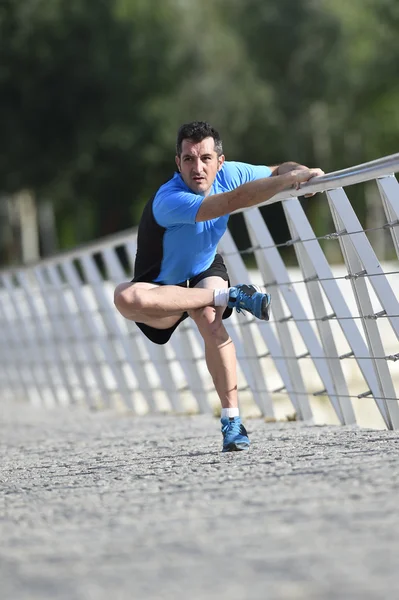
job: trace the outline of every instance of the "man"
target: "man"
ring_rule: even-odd
[[[194,122],[180,126],[177,137],[176,154],[177,173],[161,187],[144,208],[138,232],[138,244],[133,282],[119,284],[115,291],[115,306],[124,317],[133,321],[152,342],[159,344],[166,343],[180,323],[189,316],[193,319],[204,341],[206,363],[222,405],[221,419],[223,439],[223,451],[243,450],[249,447],[248,435],[240,420],[238,404],[235,348],[221,320],[228,318],[234,308],[239,312],[246,311],[263,320],[269,320],[270,295],[249,284],[230,287],[228,274],[221,256],[216,253],[218,243],[226,229],[229,215],[237,209],[254,206],[270,198],[281,191],[299,187],[301,183],[324,173],[319,169],[310,169],[292,162],[270,167],[225,161],[220,136],[207,122]]]

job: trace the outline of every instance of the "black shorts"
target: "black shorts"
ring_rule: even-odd
[[[221,255],[216,254],[215,259],[208,269],[202,272],[190,279],[177,285],[181,287],[185,287],[194,288],[199,282],[208,277],[217,276],[228,282],[229,287],[231,285],[225,264]],[[172,327],[165,329],[160,329],[138,322],[135,323],[145,335],[149,339],[154,343],[162,345],[167,343],[175,330],[180,324],[183,321],[189,316],[187,312],[184,312],[181,318]],[[226,307],[222,318],[226,319],[230,317],[233,309]],[[150,283],[156,283],[160,285],[156,282],[147,282]],[[137,281],[135,278],[133,282]]]

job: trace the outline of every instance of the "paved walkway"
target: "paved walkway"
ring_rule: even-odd
[[[388,599],[397,597],[399,585],[399,437],[397,433],[336,427],[311,427],[295,423],[267,424],[260,420],[247,421],[253,448],[248,453],[220,454],[219,422],[211,417],[157,417],[140,418],[108,412],[92,414],[76,411],[40,412],[21,405],[11,408],[0,405],[0,594],[1,600],[272,600]]]

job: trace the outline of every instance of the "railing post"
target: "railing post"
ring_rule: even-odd
[[[378,388],[370,389],[387,426],[390,429],[399,427],[399,407],[396,401],[388,401],[383,398],[395,398],[395,392],[388,366],[383,345],[376,320],[366,317],[375,315],[364,275],[367,275],[397,336],[399,332],[399,318],[392,315],[399,315],[399,304],[396,299],[376,256],[344,191],[340,188],[327,193],[332,214],[337,232],[341,233],[339,240],[344,259],[347,266],[356,302],[362,319],[362,323],[370,351],[375,372],[378,382]]]
[[[285,282],[289,281],[288,272],[275,245],[268,228],[258,208],[253,208],[243,213],[247,225],[251,243],[255,250],[256,261],[266,287],[268,282],[274,282],[278,284],[267,290],[272,296],[273,317],[276,322],[276,329],[281,349],[282,357],[288,357],[284,362],[285,387],[299,419],[306,420],[314,419],[298,361],[292,359],[295,355],[295,350],[288,322],[285,319],[285,314],[280,295],[285,298],[286,294],[295,295],[295,291]],[[289,377],[285,376],[286,371]]]
[[[394,176],[389,176],[387,177],[376,179],[381,196],[385,213],[387,218],[388,224],[398,259],[399,257],[399,184]]]
[[[339,405],[343,423],[348,424],[356,423],[356,419],[343,372],[328,316],[331,312],[326,310],[321,292],[319,279],[316,265],[320,259],[323,263],[324,254],[309,222],[298,199],[291,199],[283,202],[283,207],[292,238],[298,241],[294,245],[298,262],[302,272],[314,315],[316,319],[316,324],[334,387],[336,401]],[[313,238],[312,251],[307,250],[307,240]],[[335,287],[331,293],[336,294]],[[329,295],[326,299],[331,303]]]
[[[21,398],[26,397],[30,399],[33,405],[48,405],[48,400],[43,393],[43,384],[37,376],[35,368],[39,357],[34,338],[31,334],[32,330],[28,327],[26,318],[20,304],[21,289],[14,286],[9,274],[0,274],[0,280],[3,286],[0,302],[1,330],[3,335],[2,352],[3,356],[1,362],[2,368],[6,372],[12,394],[18,393]],[[27,373],[31,376],[26,380]],[[10,318],[10,312],[15,318]],[[54,402],[50,402],[51,407]]]
[[[87,382],[87,370],[91,373],[93,379],[95,380],[98,374],[93,366],[93,357],[84,341],[83,333],[77,322],[76,315],[72,312],[71,305],[71,301],[66,299],[70,297],[70,289],[62,283],[61,277],[59,271],[55,265],[49,264],[44,266],[50,285],[51,293],[55,301],[56,308],[63,317],[64,323],[64,337],[58,331],[59,338],[66,346],[69,355],[70,363],[80,384],[84,397],[84,402],[91,408],[96,408],[98,399],[93,392],[93,386],[89,386]],[[51,305],[50,311],[54,310]]]

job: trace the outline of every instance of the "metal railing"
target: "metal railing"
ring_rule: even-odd
[[[396,263],[382,266],[369,240],[370,232],[391,233],[393,252],[399,257],[399,185],[394,175],[399,169],[399,153],[368,163],[319,177],[296,192],[280,194],[263,204],[281,202],[290,232],[290,240],[276,245],[258,207],[242,211],[251,246],[239,252],[229,231],[221,240],[220,249],[229,271],[232,283],[251,281],[266,286],[273,294],[272,319],[266,323],[237,314],[224,323],[237,348],[240,380],[240,398],[257,413],[273,419],[293,410],[297,419],[338,422],[344,424],[362,423],[366,407],[372,418],[366,424],[399,428],[398,384],[399,274]],[[92,407],[125,407],[140,414],[153,411],[213,411],[219,405],[205,363],[201,337],[190,320],[184,321],[167,346],[157,346],[150,343],[133,324],[123,319],[112,304],[115,284],[131,279],[136,249],[136,231],[130,230],[26,266],[0,271],[0,395],[46,406],[77,404]],[[386,223],[380,226],[363,228],[343,188],[376,179]],[[324,191],[313,202],[328,203],[334,231],[316,236],[297,196]],[[345,265],[330,266],[322,246],[328,241],[338,245]],[[298,267],[288,269],[282,258],[282,250],[289,247],[294,250]],[[256,269],[248,270],[244,260],[249,254],[256,260]]]

